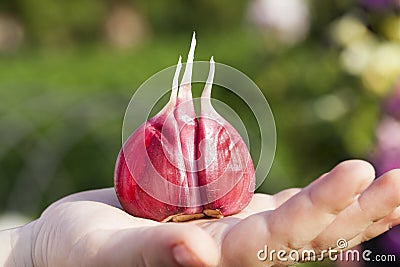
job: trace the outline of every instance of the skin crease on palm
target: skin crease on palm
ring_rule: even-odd
[[[341,163],[303,189],[288,189],[274,195],[256,194],[247,208],[238,214],[220,219],[206,219],[191,221],[184,223],[163,223],[131,216],[121,209],[113,188],[81,192],[66,197],[54,203],[44,211],[39,219],[21,228],[0,232],[0,237],[10,235],[10,255],[0,255],[0,259],[5,258],[5,266],[142,266],[151,267],[166,266],[282,266],[294,264],[293,262],[260,262],[256,253],[266,245],[271,249],[297,250],[312,249],[319,251],[335,246],[337,240],[342,237],[348,241],[349,248],[374,237],[400,223],[400,170],[393,170],[374,180],[374,170],[369,163],[359,160],[349,160]]]

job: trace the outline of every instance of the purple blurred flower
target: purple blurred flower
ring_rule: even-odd
[[[400,151],[392,150],[394,151],[389,151],[381,152],[379,158],[375,160],[375,166],[377,174],[378,177],[388,171],[393,169],[400,168]]]
[[[394,7],[399,4],[398,3],[396,0],[361,0],[361,5],[371,10],[377,11],[381,11],[389,9]]]
[[[400,81],[394,90],[393,94],[385,101],[384,106],[384,110],[388,115],[400,120]]]
[[[395,118],[391,116],[385,115],[379,123],[376,132],[376,139],[377,145],[373,159],[374,164],[377,172],[377,177],[388,171],[396,168],[400,168],[400,121]]]
[[[380,237],[379,242],[380,246],[385,253],[389,254],[393,254],[400,255],[400,227],[396,227],[387,232],[381,239]]]
[[[381,121],[380,121],[376,130],[376,139],[377,141],[375,153],[373,160],[377,173],[377,177],[390,170],[400,168],[400,81],[396,87],[395,87],[393,92],[383,103],[382,109],[383,115]],[[387,254],[394,254],[400,257],[400,226],[397,226],[376,239],[376,244],[378,245],[378,249]],[[386,2],[382,0],[374,2]],[[368,2],[373,2],[372,0]]]

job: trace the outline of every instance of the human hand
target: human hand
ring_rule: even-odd
[[[64,198],[48,207],[37,221],[19,229],[25,238],[17,238],[13,245],[13,252],[6,263],[12,266],[22,257],[34,266],[224,266],[257,266],[290,265],[296,262],[281,262],[277,259],[260,262],[256,253],[267,245],[270,250],[284,250],[288,253],[292,250],[314,249],[317,253],[325,249],[336,247],[336,241],[341,238],[348,240],[349,248],[380,234],[400,223],[400,170],[392,170],[373,182],[374,170],[368,163],[356,160],[341,163],[303,189],[287,189],[275,195],[256,194],[247,208],[238,214],[221,219],[205,219],[179,223],[163,223],[131,216],[121,209],[113,188],[78,193]],[[30,254],[21,256],[19,249],[28,238]]]

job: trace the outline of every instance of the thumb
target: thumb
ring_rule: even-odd
[[[163,266],[167,267],[178,266],[192,267],[203,266],[217,266],[220,259],[220,250],[215,241],[212,237],[199,227],[192,225],[176,224],[168,223],[153,227],[149,227],[119,230],[117,233],[108,233],[109,237],[103,240],[103,244],[96,255],[96,266],[137,266],[156,267]]]

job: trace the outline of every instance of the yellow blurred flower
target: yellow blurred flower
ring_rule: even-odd
[[[387,42],[378,46],[371,55],[371,56],[361,75],[362,82],[363,82],[367,89],[369,89],[378,94],[382,95],[388,92],[388,91],[395,83],[399,79],[400,75],[400,43]]]
[[[365,88],[379,95],[384,95],[394,84],[400,77],[400,16],[393,16],[388,18],[384,23],[384,31],[387,37],[394,41],[384,42],[371,32],[367,28],[360,19],[352,15],[346,15],[333,23],[331,30],[331,34],[334,40],[344,48],[340,56],[341,63],[346,71],[351,74],[360,76]]]
[[[399,15],[396,15],[386,18],[383,24],[383,32],[387,38],[388,38],[394,41],[400,42],[400,17]]]
[[[346,15],[333,23],[331,30],[331,34],[334,40],[338,43],[343,46],[347,46],[353,43],[370,35],[365,25],[356,17],[352,15]]]
[[[377,43],[376,39],[371,36],[366,37],[360,40],[353,42],[346,47],[343,51],[340,56],[340,61],[348,73],[355,75],[360,75],[364,70],[368,64],[373,53],[378,43]]]

